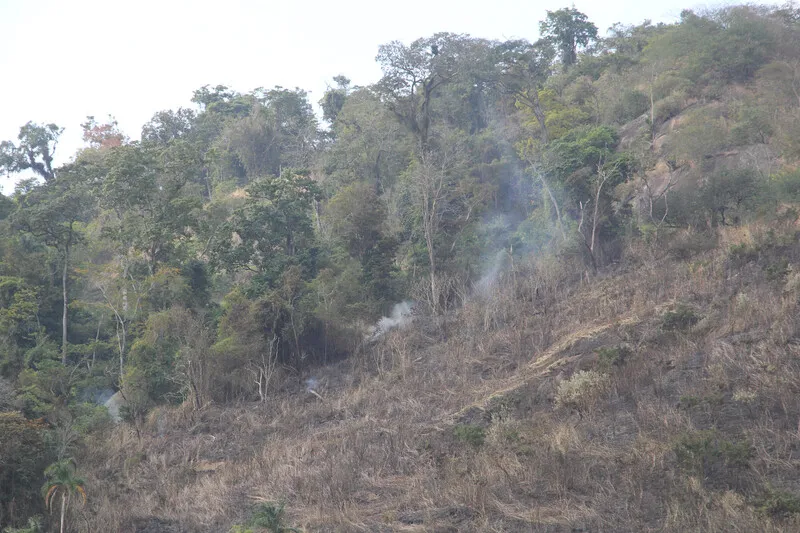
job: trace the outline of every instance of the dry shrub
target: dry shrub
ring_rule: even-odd
[[[314,531],[741,531],[796,532],[800,524],[787,494],[798,494],[797,421],[800,416],[800,359],[797,285],[791,268],[784,284],[771,281],[752,262],[737,266],[730,262],[730,244],[763,241],[767,233],[755,226],[719,229],[719,249],[697,251],[687,263],[656,249],[639,249],[637,263],[585,278],[582,268],[545,256],[515,262],[483,299],[471,295],[457,313],[392,332],[362,347],[358,359],[312,369],[330,383],[319,399],[288,379],[261,404],[212,405],[200,410],[169,408],[151,415],[140,440],[122,424],[80,460],[96,498],[86,511],[93,530],[122,530],[134,520],[150,517],[194,531],[225,531],[244,520],[254,501],[286,501],[287,522]],[[630,352],[608,377],[595,371],[598,347],[630,345]],[[675,441],[683,434],[689,449],[709,454],[708,479],[701,479],[693,459],[679,460]],[[680,315],[669,332],[662,327],[665,313],[676,310],[681,301],[702,321],[685,328]],[[725,469],[726,462],[746,455],[747,466]],[[715,436],[705,450],[702,438],[710,430]]]
[[[579,371],[570,378],[560,383],[557,388],[555,401],[557,407],[574,409],[582,413],[588,412],[594,409],[601,396],[608,390],[609,384],[609,379],[607,375],[599,373],[593,370]]]

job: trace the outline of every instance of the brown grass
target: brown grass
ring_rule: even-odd
[[[93,531],[143,531],[148,522],[166,531],[227,531],[233,523],[243,522],[254,502],[286,501],[287,522],[310,531],[662,531],[798,531],[799,516],[759,514],[759,502],[770,488],[800,495],[800,362],[798,285],[769,279],[755,263],[732,267],[728,252],[731,244],[762,242],[766,228],[753,226],[719,233],[720,247],[681,263],[645,249],[630,249],[631,264],[586,281],[578,269],[533,261],[509,274],[489,299],[469,301],[450,321],[395,331],[347,361],[315,371],[328,385],[316,397],[287,382],[268,403],[208,407],[200,411],[162,408],[150,416],[141,442],[126,426],[117,427],[80,460],[86,470],[91,499],[85,515]],[[608,371],[608,384],[587,408],[574,409],[554,403],[559,384],[581,370],[598,370],[597,348],[629,346],[631,356]],[[678,439],[714,430],[719,446],[703,476],[682,464],[675,452]],[[664,315],[680,305],[696,311],[699,321],[684,329],[664,330]],[[745,467],[730,467],[725,445],[746,441],[753,451]],[[459,425],[482,437],[482,444],[455,435]]]

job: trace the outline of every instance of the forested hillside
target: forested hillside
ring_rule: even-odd
[[[7,532],[508,531],[800,531],[800,8],[784,7],[735,6],[708,12],[684,11],[675,24],[615,25],[604,34],[574,7],[546,13],[538,41],[495,41],[448,33],[380,46],[376,59],[384,75],[371,86],[353,86],[344,74],[333,79],[317,114],[303,89],[200,87],[190,108],[158,111],[133,141],[109,118],[86,117],[83,147],[61,167],[54,164],[61,125],[27,123],[16,138],[0,143],[0,169],[17,183],[13,195],[0,197],[0,528]]]

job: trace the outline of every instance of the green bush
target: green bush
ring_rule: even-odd
[[[800,169],[790,171],[786,171],[778,174],[771,177],[770,184],[773,195],[777,201],[782,201],[797,202],[800,198]]]
[[[678,437],[673,447],[679,465],[684,469],[707,478],[712,472],[719,471],[721,466],[727,469],[743,469],[748,467],[753,454],[752,446],[747,441],[740,441],[736,442],[723,439],[715,430],[687,432]]]
[[[741,244],[732,245],[729,250],[728,255],[735,266],[742,266],[752,261],[756,261],[759,257],[759,249],[757,246],[746,243],[739,243]]]
[[[766,276],[769,281],[783,281],[788,273],[789,271],[789,263],[784,257],[775,262],[765,266],[764,269]]]
[[[454,427],[453,431],[456,438],[461,441],[477,448],[484,444],[486,436],[485,430],[479,426],[468,424],[459,424]]]
[[[667,251],[673,257],[680,260],[686,260],[715,248],[717,243],[716,236],[709,232],[691,232],[691,233],[679,235],[667,244]]]
[[[684,330],[689,328],[695,324],[700,320],[700,316],[692,309],[684,304],[679,304],[674,310],[665,312],[662,318],[662,325],[663,329],[668,331],[679,330]]]
[[[790,515],[800,513],[800,497],[792,493],[768,488],[767,493],[755,502],[755,508],[758,513],[763,515],[781,518],[787,517]]]
[[[662,123],[680,114],[683,108],[685,97],[682,93],[677,93],[669,96],[656,103],[654,107],[654,116],[656,124]]]
[[[598,355],[598,368],[604,372],[608,372],[614,368],[623,366],[632,353],[629,347],[624,345],[609,347],[603,347],[596,350],[596,354]]]
[[[44,533],[46,530],[44,526],[43,518],[37,515],[37,516],[29,518],[26,526],[19,528],[15,528],[9,527],[4,529],[2,533]]]
[[[291,527],[284,524],[285,505],[282,503],[269,502],[265,503],[261,503],[254,508],[251,517],[245,525],[235,525],[230,529],[230,533],[254,533],[265,530],[271,533],[283,533],[300,532],[297,528]]]
[[[642,92],[634,89],[628,89],[623,92],[619,101],[614,107],[613,112],[614,116],[619,123],[625,123],[640,116],[648,110],[650,106],[650,101],[648,96]]]

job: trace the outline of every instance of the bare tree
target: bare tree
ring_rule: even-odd
[[[458,196],[454,182],[454,171],[462,165],[465,152],[464,147],[458,142],[448,143],[436,152],[428,151],[422,152],[411,176],[411,189],[422,218],[422,228],[428,256],[429,268],[429,295],[431,308],[434,314],[439,313],[442,293],[438,280],[438,269],[436,245],[436,238],[446,217],[456,216],[461,210],[461,205],[457,200]]]
[[[279,349],[278,348],[278,338],[274,333],[272,338],[265,349],[261,350],[259,359],[250,362],[250,370],[254,377],[257,385],[260,402],[266,402],[269,388],[277,369]]]

